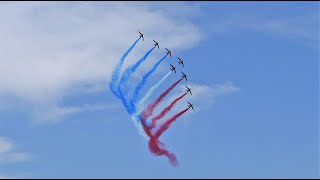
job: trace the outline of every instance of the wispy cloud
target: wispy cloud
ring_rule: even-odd
[[[28,153],[21,152],[17,152],[14,150],[14,146],[12,142],[7,138],[3,137],[0,137],[0,163],[9,163],[20,162],[30,160],[30,155],[26,154]]]
[[[231,82],[225,82],[225,83],[209,85],[191,83],[187,86],[190,87],[192,91],[192,96],[188,95],[185,100],[190,102],[194,104],[195,108],[195,112],[197,112],[201,110],[202,109],[207,109],[215,103],[218,97],[230,94],[239,91],[240,89],[239,87],[235,85]],[[180,94],[184,92],[186,88],[183,86],[181,87],[180,88]]]
[[[48,122],[55,123],[59,122],[65,118],[65,117],[70,116],[74,114],[81,113],[106,110],[121,108],[120,104],[83,104],[85,105],[73,106],[59,106],[49,107],[51,108],[46,107],[42,109],[41,108],[35,111],[34,114],[34,118],[38,124],[39,123]]]
[[[6,176],[1,176],[0,174],[0,179],[12,179]]]
[[[39,2],[23,3],[10,2],[0,4],[0,64],[0,96],[5,94],[14,99],[25,103],[32,107],[31,113],[36,109],[47,107],[47,111],[56,112],[56,115],[45,115],[45,119],[55,118],[81,111],[77,108],[62,108],[57,106],[68,94],[68,90],[90,84],[84,91],[80,89],[76,94],[100,91],[103,83],[106,86],[112,70],[121,55],[132,42],[138,37],[137,30],[144,31],[147,40],[140,43],[134,54],[130,58],[139,56],[152,45],[152,39],[157,39],[163,47],[167,47],[176,50],[188,49],[198,44],[202,38],[201,30],[186,18],[175,18],[184,16],[178,11],[166,10],[167,5],[162,4],[163,7],[156,10],[155,5],[147,2],[144,6],[139,6],[133,3],[115,2],[79,2],[73,3]],[[192,10],[192,6],[182,3],[180,7]],[[164,53],[160,49],[157,53]]]
[[[225,83],[209,85],[193,83],[188,84],[188,87],[190,87],[193,95],[187,94],[184,99],[177,103],[170,113],[169,114],[165,116],[167,117],[171,116],[171,115],[180,111],[187,107],[187,103],[186,102],[188,101],[193,104],[194,108],[194,111],[191,110],[187,112],[193,114],[200,112],[202,110],[210,109],[212,106],[217,100],[217,98],[226,95],[236,92],[240,90],[240,88],[233,83],[231,82],[225,82]],[[153,113],[155,114],[159,113],[164,107],[168,105],[176,98],[186,92],[186,90],[185,85],[180,85],[179,89],[177,90],[168,98],[161,104],[159,106],[156,110],[157,113]]]

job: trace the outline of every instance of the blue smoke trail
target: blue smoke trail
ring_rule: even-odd
[[[125,107],[128,113],[131,114],[134,112],[133,109],[132,105],[128,102],[130,101],[126,101],[128,100],[123,96],[122,96],[120,93],[119,98],[122,102],[122,103]]]
[[[134,112],[136,112],[136,110],[135,105],[139,94],[143,86],[146,82],[148,78],[156,69],[161,62],[166,58],[168,54],[167,54],[157,62],[152,68],[152,69],[147,72],[142,78],[142,79],[135,89],[134,94],[133,92],[133,97],[131,99],[130,103],[133,108]]]
[[[134,43],[124,54],[121,58],[120,60],[114,69],[112,73],[112,78],[110,84],[109,82],[109,86],[114,95],[118,97],[119,99],[120,97],[116,89],[117,85],[117,83],[119,79],[120,70],[123,64],[125,59],[127,56],[135,46],[138,42],[140,40],[140,36]]]
[[[121,99],[122,102],[129,114],[133,114],[134,112],[135,106],[127,101],[127,97],[126,92],[128,91],[127,82],[129,78],[136,70],[139,66],[149,55],[154,49],[156,47],[154,47],[148,51],[142,58],[133,65],[125,70],[125,71],[120,80],[117,90],[118,96],[119,94],[118,98]],[[126,88],[124,89],[125,93],[123,92],[123,88]]]
[[[140,111],[142,111],[142,108],[146,106],[145,104],[147,100],[154,92],[161,84],[171,73],[173,71],[169,71],[161,80],[151,87],[144,97],[138,102],[138,109],[136,113],[136,114],[140,114]]]
[[[126,69],[124,73],[121,77],[120,81],[119,82],[120,71],[123,64],[127,56],[132,50],[136,45],[140,39],[139,37],[134,43],[123,55],[118,63],[114,69],[112,73],[112,78],[110,84],[109,82],[109,86],[114,95],[121,100],[122,103],[125,107],[127,111],[131,116],[132,121],[134,121],[134,123],[139,130],[140,134],[144,135],[145,136],[144,132],[140,123],[137,123],[140,121],[140,117],[135,114],[136,110],[136,104],[135,104],[130,101],[125,97],[126,93],[123,93],[123,89],[126,92],[128,88],[126,84],[131,75],[133,74],[140,65],[149,55],[155,48],[156,47],[154,47],[147,52],[141,59],[132,66],[130,68]],[[156,63],[153,67],[143,78],[143,79],[135,90],[136,95],[137,96],[142,87],[145,83],[148,77],[149,76],[154,72],[159,64],[164,60],[167,55],[166,55]],[[134,103],[136,100],[133,101]]]
[[[122,76],[118,86],[118,91],[120,96],[126,96],[128,91],[127,83],[132,74],[135,72],[142,62],[146,60],[146,59],[155,48],[156,47],[154,47],[150,49],[142,58],[129,68],[126,69]],[[123,89],[124,88],[126,89]]]

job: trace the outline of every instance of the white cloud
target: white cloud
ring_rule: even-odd
[[[144,42],[139,42],[138,46],[130,57],[137,57],[152,46],[152,39],[160,40],[160,47],[166,47],[174,50],[181,50],[190,48],[199,43],[202,38],[202,34],[199,28],[192,24],[187,18],[183,17],[192,7],[184,3],[180,3],[180,7],[185,10],[181,13],[172,9],[166,9],[164,4],[156,10],[156,4],[150,3],[139,6],[133,3],[115,2],[70,2],[66,3],[48,2],[35,2],[25,3],[9,2],[0,4],[0,65],[0,96],[7,95],[27,104],[33,113],[36,109],[48,108],[48,111],[58,113],[39,119],[57,118],[55,117],[80,111],[76,108],[61,108],[57,105],[62,102],[70,89],[90,84],[91,89],[84,92],[95,92],[103,86],[107,88],[107,82],[110,78],[112,69],[122,54],[138,36],[137,30],[143,31],[146,37]],[[158,53],[164,53],[162,48]],[[80,89],[79,93],[84,91]]]
[[[0,137],[0,163],[3,162],[8,163],[19,162],[26,161],[30,159],[30,155],[29,155],[26,153],[22,152],[18,152],[14,151],[14,146],[13,144],[8,138]]]

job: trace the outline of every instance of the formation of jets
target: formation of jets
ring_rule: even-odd
[[[184,62],[181,58],[177,57],[178,59],[178,61],[177,61],[180,66],[181,64],[183,68],[184,66]],[[176,73],[176,67],[171,64],[170,65],[170,70],[175,73]],[[160,49],[159,44],[160,43],[156,41],[154,40],[153,39],[154,45],[153,43],[154,47],[158,47],[158,49]],[[168,56],[169,54],[172,59],[172,57],[171,50],[170,50],[166,48],[165,47],[166,53]],[[184,78],[187,82],[187,75],[181,71],[182,75],[181,76],[183,80]],[[189,86],[184,86],[186,87],[186,92],[191,94],[192,96],[191,88],[187,87]],[[144,34],[139,31],[138,30],[139,34],[139,37],[143,39],[144,42]],[[192,110],[194,110],[193,105],[192,103],[191,105],[191,103],[187,101],[188,105],[188,108],[192,108]]]

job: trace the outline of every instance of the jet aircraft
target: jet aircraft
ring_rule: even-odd
[[[178,57],[179,61],[177,62],[180,64],[184,67],[184,63],[183,60]]]
[[[168,53],[171,57],[172,59],[171,50],[167,50],[169,49],[165,48],[167,51],[167,55]]]
[[[144,42],[144,34],[143,34],[139,31],[138,31],[140,35],[138,36],[143,39]]]
[[[158,42],[154,40],[152,40],[156,43],[154,44],[155,48],[157,45],[159,50],[160,49],[159,46],[159,42]]]
[[[192,96],[191,88],[190,88],[186,86],[184,87],[188,88],[186,90],[187,94],[189,92]]]
[[[187,82],[187,78],[186,74],[185,74],[182,72],[181,71],[182,75],[181,75],[183,79],[184,77]]]
[[[193,105],[187,101],[189,109],[190,108],[192,108],[193,112],[194,110]]]
[[[170,64],[171,66],[171,68],[169,68],[173,71],[172,72],[174,71],[176,74],[176,70],[175,66],[174,66]]]

